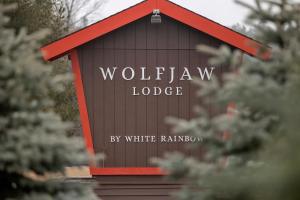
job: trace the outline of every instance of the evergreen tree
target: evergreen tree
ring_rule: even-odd
[[[258,53],[259,57],[266,58],[267,52],[272,52],[267,60],[251,59],[248,56],[240,66],[241,52],[237,51],[232,52],[224,46],[219,49],[200,46],[200,50],[215,55],[210,61],[213,65],[223,63],[230,64],[232,72],[225,74],[222,81],[215,79],[210,82],[195,81],[199,88],[198,94],[204,104],[196,108],[197,117],[189,120],[169,118],[168,122],[173,125],[173,132],[203,137],[204,141],[198,145],[205,149],[205,156],[200,160],[177,153],[166,155],[167,160],[160,159],[157,162],[170,173],[170,178],[181,179],[186,179],[188,183],[178,195],[179,199],[194,200],[192,199],[213,200],[219,199],[226,200],[299,200],[300,196],[298,189],[300,185],[300,159],[297,153],[300,149],[300,125],[299,121],[300,111],[299,101],[300,75],[300,4],[291,0],[256,0],[256,5],[252,6],[242,2],[237,2],[250,9],[251,13],[248,18],[248,23],[254,27],[255,37],[269,45],[270,49],[262,48]],[[209,116],[207,107],[223,108],[234,103],[229,110],[230,116],[226,113]]]
[[[16,30],[17,32],[22,29],[26,28],[29,34],[40,30],[47,29],[51,30],[51,34],[49,34],[40,42],[45,43],[55,40],[67,33],[67,29],[65,26],[66,17],[64,16],[65,10],[64,6],[56,0],[0,0],[0,4],[6,5],[10,5],[15,4],[16,8],[6,13],[10,18],[10,20],[5,26]]]
[[[87,162],[85,150],[83,143],[77,138],[67,136],[66,132],[72,125],[62,121],[60,117],[53,110],[53,101],[49,96],[50,92],[54,90],[62,92],[64,88],[62,83],[66,77],[61,75],[51,76],[53,67],[42,62],[39,50],[38,40],[42,39],[45,34],[41,32],[29,35],[21,28],[17,35],[14,30],[5,27],[9,20],[3,13],[9,8],[0,5],[0,116],[0,199],[47,200],[56,200],[97,199],[89,187],[84,186],[76,182],[64,180],[65,167],[70,166],[78,166]]]
[[[66,9],[64,2],[68,0],[0,0],[0,4],[7,5],[15,5],[16,8],[7,12],[6,15],[10,17],[10,21],[4,25],[5,27],[14,29],[18,33],[22,29],[26,28],[27,32],[30,34],[42,30],[47,29],[51,32],[40,41],[41,45],[48,43],[65,35],[71,27],[67,27],[67,19],[72,16],[67,16]],[[75,121],[79,123],[79,113],[77,107],[77,103],[75,91],[71,80],[64,82],[65,92],[61,93],[55,91],[51,92],[51,96],[53,97],[55,105],[54,107],[56,112],[60,114],[64,120]],[[62,58],[53,62],[54,69],[52,71],[54,76],[58,74],[62,75],[65,74],[72,74],[70,68],[68,67],[69,63],[67,58]],[[74,132],[72,129],[70,132]]]
[[[104,2],[103,0],[99,1],[89,0],[81,1],[83,0],[0,0],[0,4],[9,5],[14,4],[16,8],[6,13],[10,17],[10,21],[5,26],[13,29],[17,32],[22,29],[26,28],[29,34],[45,29],[51,30],[50,32],[41,42],[41,46],[62,37],[71,31],[76,30],[81,26],[80,21],[85,18],[90,17],[97,11],[99,15],[99,9]],[[51,92],[51,96],[53,97],[55,104],[55,111],[61,115],[64,120],[68,120],[80,125],[79,118],[79,112],[78,112],[76,95],[72,81],[67,81],[64,85],[66,89],[64,93]],[[70,68],[68,67],[69,63],[67,57],[56,60],[53,63],[54,68],[53,75],[62,74],[72,74]],[[69,132],[77,135],[80,131],[80,127],[77,127]]]
[[[234,24],[231,28],[235,31],[239,33],[243,34],[251,38],[254,38],[255,36],[254,30],[242,24],[238,23],[236,24]]]

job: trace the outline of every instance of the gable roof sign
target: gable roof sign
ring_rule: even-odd
[[[62,56],[68,53],[73,49],[103,35],[152,13],[154,9],[159,9],[161,13],[209,35],[243,51],[250,55],[255,56],[257,55],[259,47],[261,47],[261,44],[246,36],[206,18],[167,0],[146,0],[107,18],[93,24],[89,26],[51,43],[41,48],[43,56],[45,60],[53,60]]]

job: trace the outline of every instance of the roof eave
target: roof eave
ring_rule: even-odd
[[[152,13],[153,9],[160,9],[160,12],[176,20],[196,29],[222,41],[234,47],[239,49],[252,56],[258,56],[259,49],[264,45],[246,36],[213,21],[167,0],[146,0],[107,18],[71,34],[63,38],[53,42],[41,48],[42,53],[45,60],[53,60],[69,53],[73,49],[103,35]]]

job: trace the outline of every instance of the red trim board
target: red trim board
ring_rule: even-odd
[[[88,153],[93,154],[94,154],[94,151],[92,137],[89,120],[87,108],[86,103],[86,99],[84,94],[84,90],[81,75],[80,65],[78,57],[77,51],[75,48],[70,54],[70,55],[74,77],[74,83],[77,96],[77,98],[82,126],[83,133]]]
[[[63,38],[53,42],[41,48],[43,54],[44,60],[53,60],[64,55],[70,51],[70,50],[75,48],[94,39],[114,30],[136,20],[145,16],[152,13],[153,8],[153,0],[148,0],[120,12],[115,15],[109,17],[94,24],[82,29],[67,36]]]
[[[82,126],[83,134],[87,149],[88,153],[94,155],[95,153],[93,144],[89,118],[87,108],[82,79],[78,54],[76,49],[71,51],[70,55],[74,77],[74,82],[78,103],[80,115]],[[164,175],[160,168],[146,167],[138,168],[101,168],[95,167],[90,163],[90,174],[93,175]]]
[[[164,14],[170,17],[187,25],[218,39],[239,49],[251,55],[255,56],[257,53],[257,51],[261,45],[257,42],[244,35],[234,31],[215,22],[184,8],[174,3],[167,1],[160,1],[160,11]]]
[[[153,9],[159,9],[160,12],[174,19],[205,33],[239,49],[253,56],[257,56],[258,50],[262,45],[258,42],[242,34],[238,33],[233,30],[219,24],[200,15],[186,9],[178,5],[167,0],[146,0],[134,6],[133,6],[107,18],[89,26],[51,43],[41,48],[45,60],[53,60],[66,54],[75,48],[94,39],[136,20],[152,13]]]
[[[164,175],[167,173],[162,172],[160,168],[151,167],[137,168],[98,168],[90,167],[90,173],[93,175]]]

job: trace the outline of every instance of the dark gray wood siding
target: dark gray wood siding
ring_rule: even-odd
[[[172,19],[163,15],[161,24],[150,24],[150,16],[145,17],[94,40],[78,48],[81,69],[94,146],[95,152],[104,152],[108,158],[99,165],[103,167],[147,167],[152,166],[148,158],[160,156],[166,151],[180,151],[201,157],[202,150],[198,149],[193,152],[184,149],[182,143],[172,143],[168,144],[156,143],[127,143],[123,141],[117,144],[109,142],[109,136],[114,135],[170,135],[170,128],[164,122],[165,116],[175,116],[187,119],[194,117],[193,106],[202,102],[195,97],[195,88],[190,81],[181,81],[177,79],[170,86],[182,86],[184,90],[184,96],[131,96],[130,89],[134,86],[141,87],[150,86],[157,86],[164,87],[169,85],[166,78],[161,81],[141,81],[137,79],[130,81],[125,81],[118,76],[113,80],[104,81],[98,67],[110,67],[117,66],[122,68],[129,66],[138,68],[143,66],[147,67],[147,71],[152,72],[157,66],[176,67],[176,72],[183,72],[184,67],[189,67],[193,74],[197,73],[195,67],[208,67],[208,56],[195,50],[196,45],[203,44],[218,47],[222,42]],[[223,66],[217,66],[214,74],[221,75],[227,68]]]
[[[116,200],[120,199],[131,200],[151,200],[155,199],[162,200],[176,200],[171,194],[177,191],[182,187],[182,183],[177,182],[173,182],[167,181],[164,177],[158,176],[102,176],[100,177],[96,177],[92,180],[97,183],[95,185],[95,190],[96,194],[98,194],[101,199],[108,200]]]

